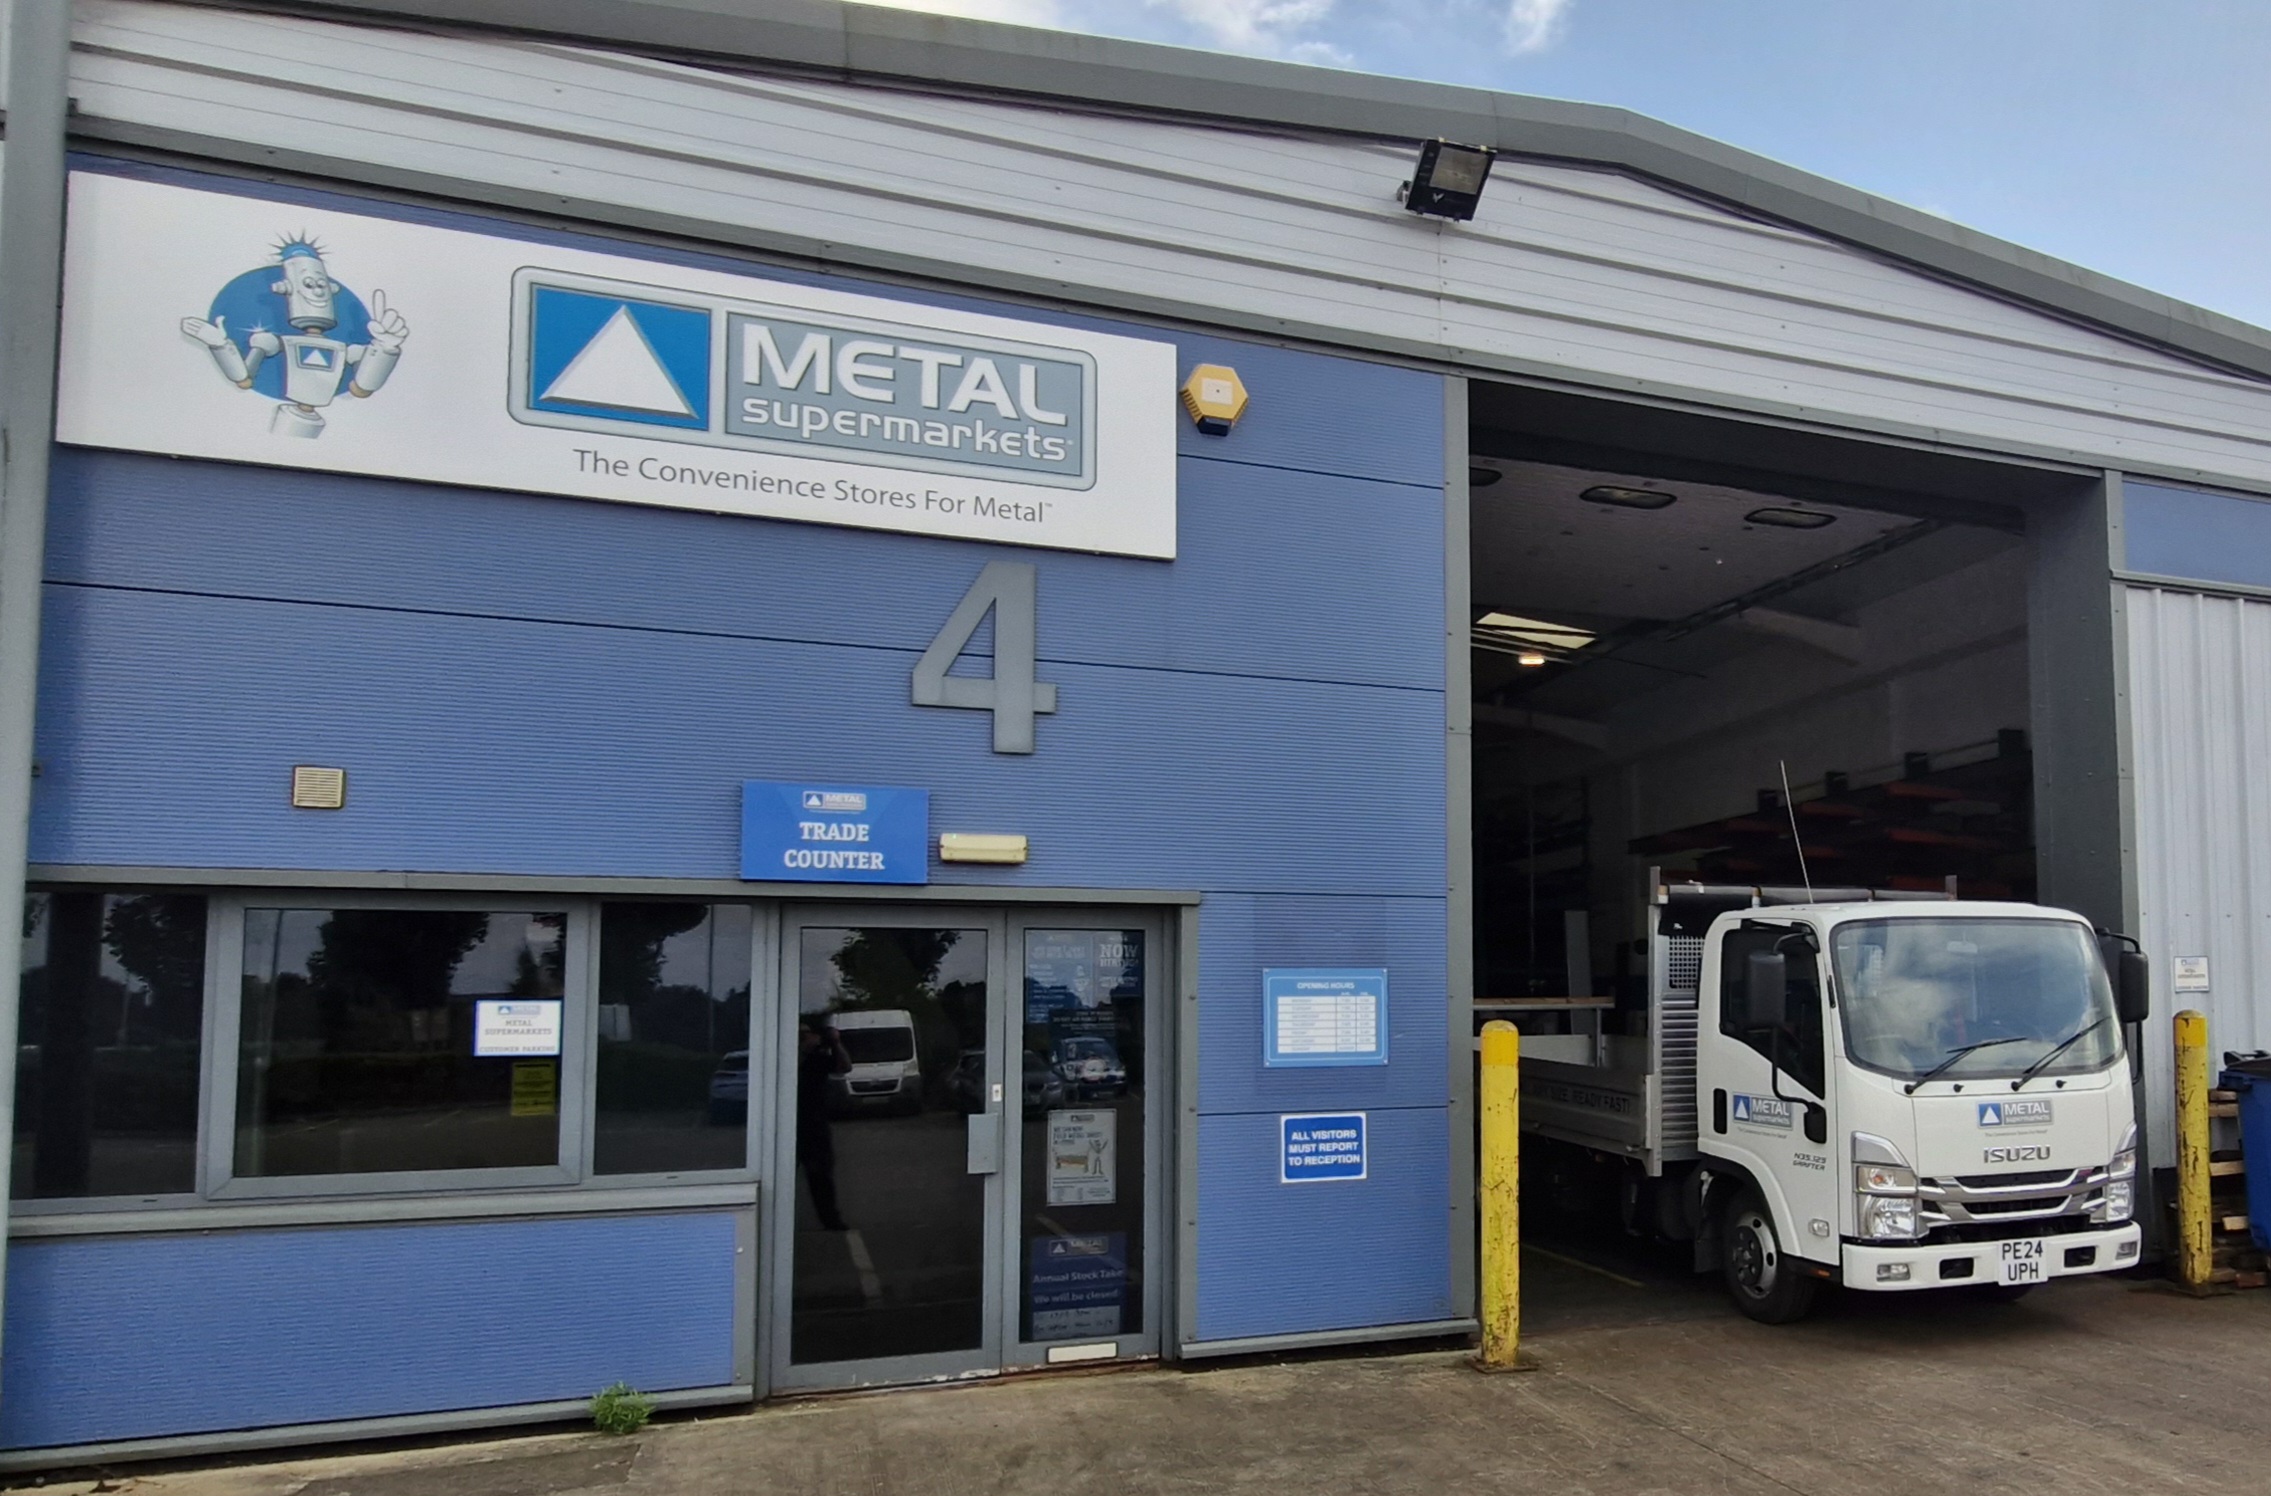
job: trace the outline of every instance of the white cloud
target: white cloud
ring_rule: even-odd
[[[1505,24],[1505,44],[1510,53],[1518,56],[1544,51],[1558,39],[1565,24],[1573,0],[1508,0]]]
[[[1165,12],[1193,32],[1195,42],[1215,49],[1346,66],[1351,59],[1341,48],[1306,33],[1330,17],[1336,0],[1143,0],[1148,9]]]

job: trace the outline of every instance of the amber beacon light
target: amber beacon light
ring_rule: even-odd
[[[1184,407],[1200,431],[1212,435],[1226,434],[1240,419],[1248,403],[1248,393],[1236,371],[1228,366],[1201,364],[1194,369],[1180,391]]]

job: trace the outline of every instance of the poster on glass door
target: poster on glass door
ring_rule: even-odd
[[[1046,1132],[1046,1203],[1050,1206],[1112,1205],[1116,1200],[1117,1151],[1116,1147],[1117,1113],[1109,1110],[1056,1110],[1048,1113]]]

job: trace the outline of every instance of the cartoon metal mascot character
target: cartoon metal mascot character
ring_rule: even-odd
[[[272,433],[312,439],[326,429],[321,411],[344,389],[359,398],[375,394],[387,381],[399,359],[409,327],[399,312],[388,307],[383,292],[374,292],[368,309],[354,293],[330,277],[319,245],[302,235],[279,244],[276,265],[253,269],[229,281],[217,295],[206,318],[183,318],[182,333],[206,348],[225,379],[279,401],[271,420]]]

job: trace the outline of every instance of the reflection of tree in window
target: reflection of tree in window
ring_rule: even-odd
[[[35,892],[27,898],[16,1118],[17,1145],[30,1144],[13,1189],[21,1197],[178,1193],[192,1187],[202,1013],[205,904],[199,897],[70,890]]]
[[[332,912],[320,929],[318,948],[307,958],[306,994],[315,999],[311,1015],[326,1042],[335,1049],[396,1048],[406,1040],[420,1047],[447,1048],[451,1042],[448,1022],[418,1023],[409,1016],[418,1009],[446,1008],[456,968],[488,932],[489,916],[481,912],[425,911],[410,915],[390,910],[341,910]],[[278,976],[279,996],[291,975]]]

